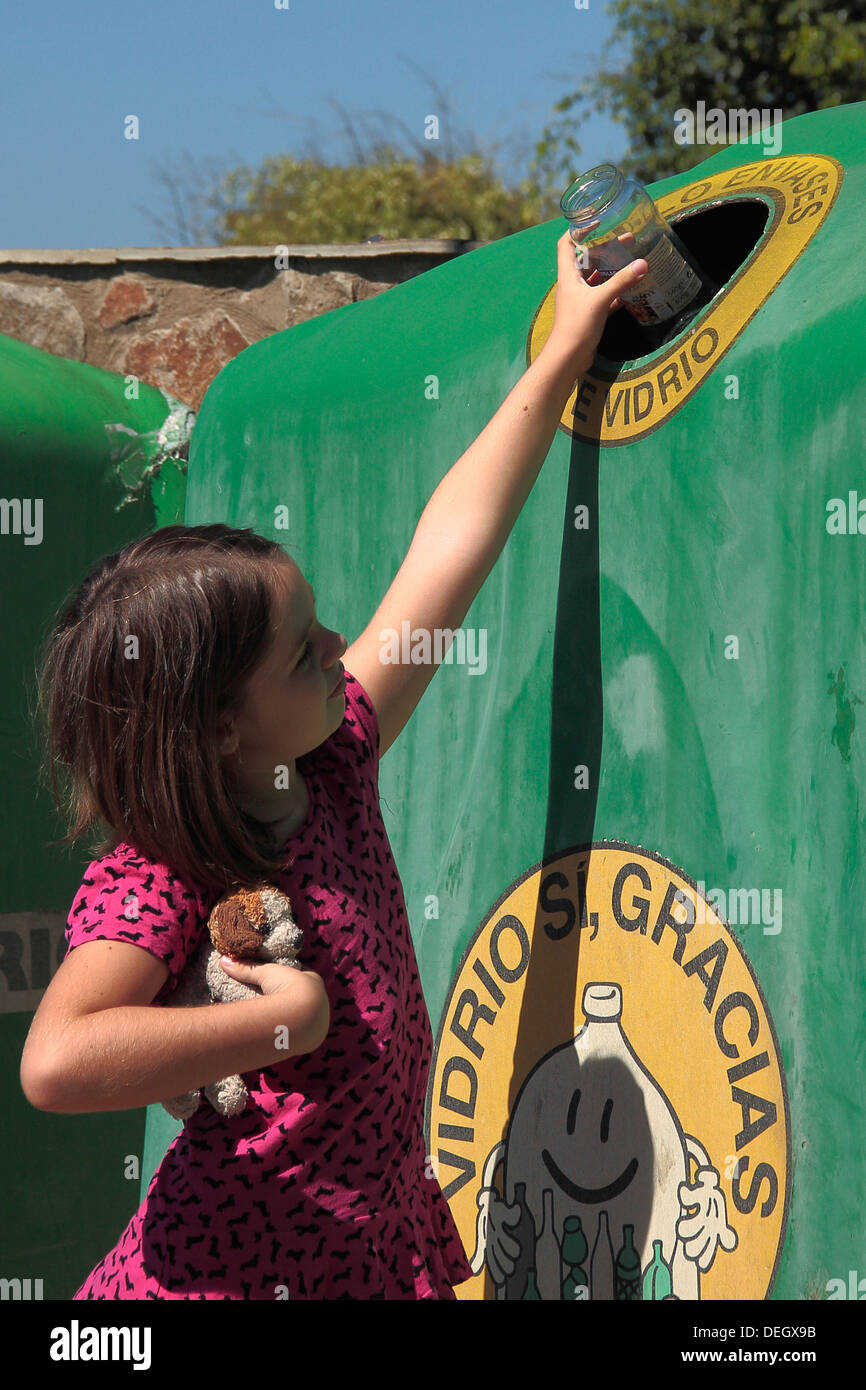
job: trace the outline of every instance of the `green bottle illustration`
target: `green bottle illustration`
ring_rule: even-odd
[[[565,1220],[561,1250],[563,1263],[568,1267],[568,1271],[562,1283],[561,1297],[563,1301],[588,1300],[588,1280],[583,1264],[589,1251],[579,1215],[572,1215]]]
[[[662,1242],[658,1240],[653,1240],[653,1256],[652,1260],[644,1272],[643,1281],[643,1299],[647,1301],[660,1301],[671,1295],[672,1291],[671,1270],[663,1258],[662,1249]]]
[[[623,1244],[616,1257],[614,1273],[614,1299],[619,1301],[641,1300],[641,1277],[640,1258],[634,1247],[633,1238],[634,1226],[626,1223],[623,1227]]]
[[[541,1301],[541,1295],[538,1290],[535,1278],[535,1270],[531,1267],[528,1272],[526,1286],[522,1301],[533,1300]]]

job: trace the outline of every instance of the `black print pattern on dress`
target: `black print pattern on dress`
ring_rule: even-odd
[[[81,1285],[74,1299],[454,1299],[453,1286],[472,1276],[460,1238],[438,1183],[426,1174],[423,1108],[433,1042],[400,882],[378,803],[378,718],[361,684],[347,671],[345,720],[324,744],[296,761],[311,793],[307,823],[285,842],[286,864],[276,883],[290,898],[305,940],[300,962],[322,975],[332,1008],[329,1035],[317,1052],[243,1075],[250,1096],[245,1111],[227,1120],[203,1103],[174,1140],[150,1183],[145,1199],[115,1244]],[[123,939],[148,950],[169,965],[170,975],[153,1004],[169,1006],[177,978],[201,939],[215,899],[124,844],[88,867],[68,917],[68,951],[96,939]]]

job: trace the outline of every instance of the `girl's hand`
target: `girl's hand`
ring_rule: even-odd
[[[284,1056],[309,1054],[322,1044],[328,1033],[330,1025],[330,1005],[321,976],[314,971],[271,962],[259,964],[235,961],[228,957],[221,957],[220,965],[225,974],[247,986],[260,989],[263,995],[284,995],[285,999],[276,1006],[280,1017],[279,1029],[287,1029],[288,1043],[280,1042],[280,1048],[289,1047]]]
[[[567,230],[558,241],[558,275],[555,294],[554,322],[547,343],[552,343],[572,358],[578,374],[587,371],[592,362],[607,319],[610,313],[620,306],[619,295],[637,284],[648,269],[645,259],[636,260],[603,282],[595,271],[589,274],[579,268],[577,260],[577,248]],[[626,244],[634,239],[628,234],[619,239]]]
[[[224,955],[220,960],[220,966],[227,975],[248,987],[260,989],[263,994],[274,994],[297,988],[298,976],[304,976],[311,983],[316,982],[324,989],[323,982],[320,975],[313,971],[303,970],[298,967],[270,962],[256,964],[249,962],[238,962]]]

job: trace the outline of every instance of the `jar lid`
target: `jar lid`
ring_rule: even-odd
[[[622,172],[615,166],[608,163],[595,167],[580,176],[567,188],[560,201],[561,211],[570,222],[578,224],[598,218],[599,214],[609,207],[621,191],[624,182]]]

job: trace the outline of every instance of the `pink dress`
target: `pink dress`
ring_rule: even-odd
[[[141,1205],[115,1244],[78,1289],[73,1299],[454,1299],[453,1285],[472,1277],[459,1234],[428,1160],[423,1131],[423,1106],[432,1051],[432,1038],[399,878],[378,804],[378,716],[359,682],[346,672],[344,722],[322,745],[296,760],[311,793],[307,822],[286,841],[287,866],[274,882],[288,895],[305,939],[299,960],[322,975],[332,1011],[329,1036],[315,1053],[244,1074],[250,1100],[241,1115],[224,1119],[204,1098],[164,1156]],[[68,918],[68,950],[99,937],[132,942],[166,962],[172,972],[153,1003],[170,1005],[177,976],[202,937],[216,896],[179,879],[166,865],[152,863],[126,843],[88,866]]]

